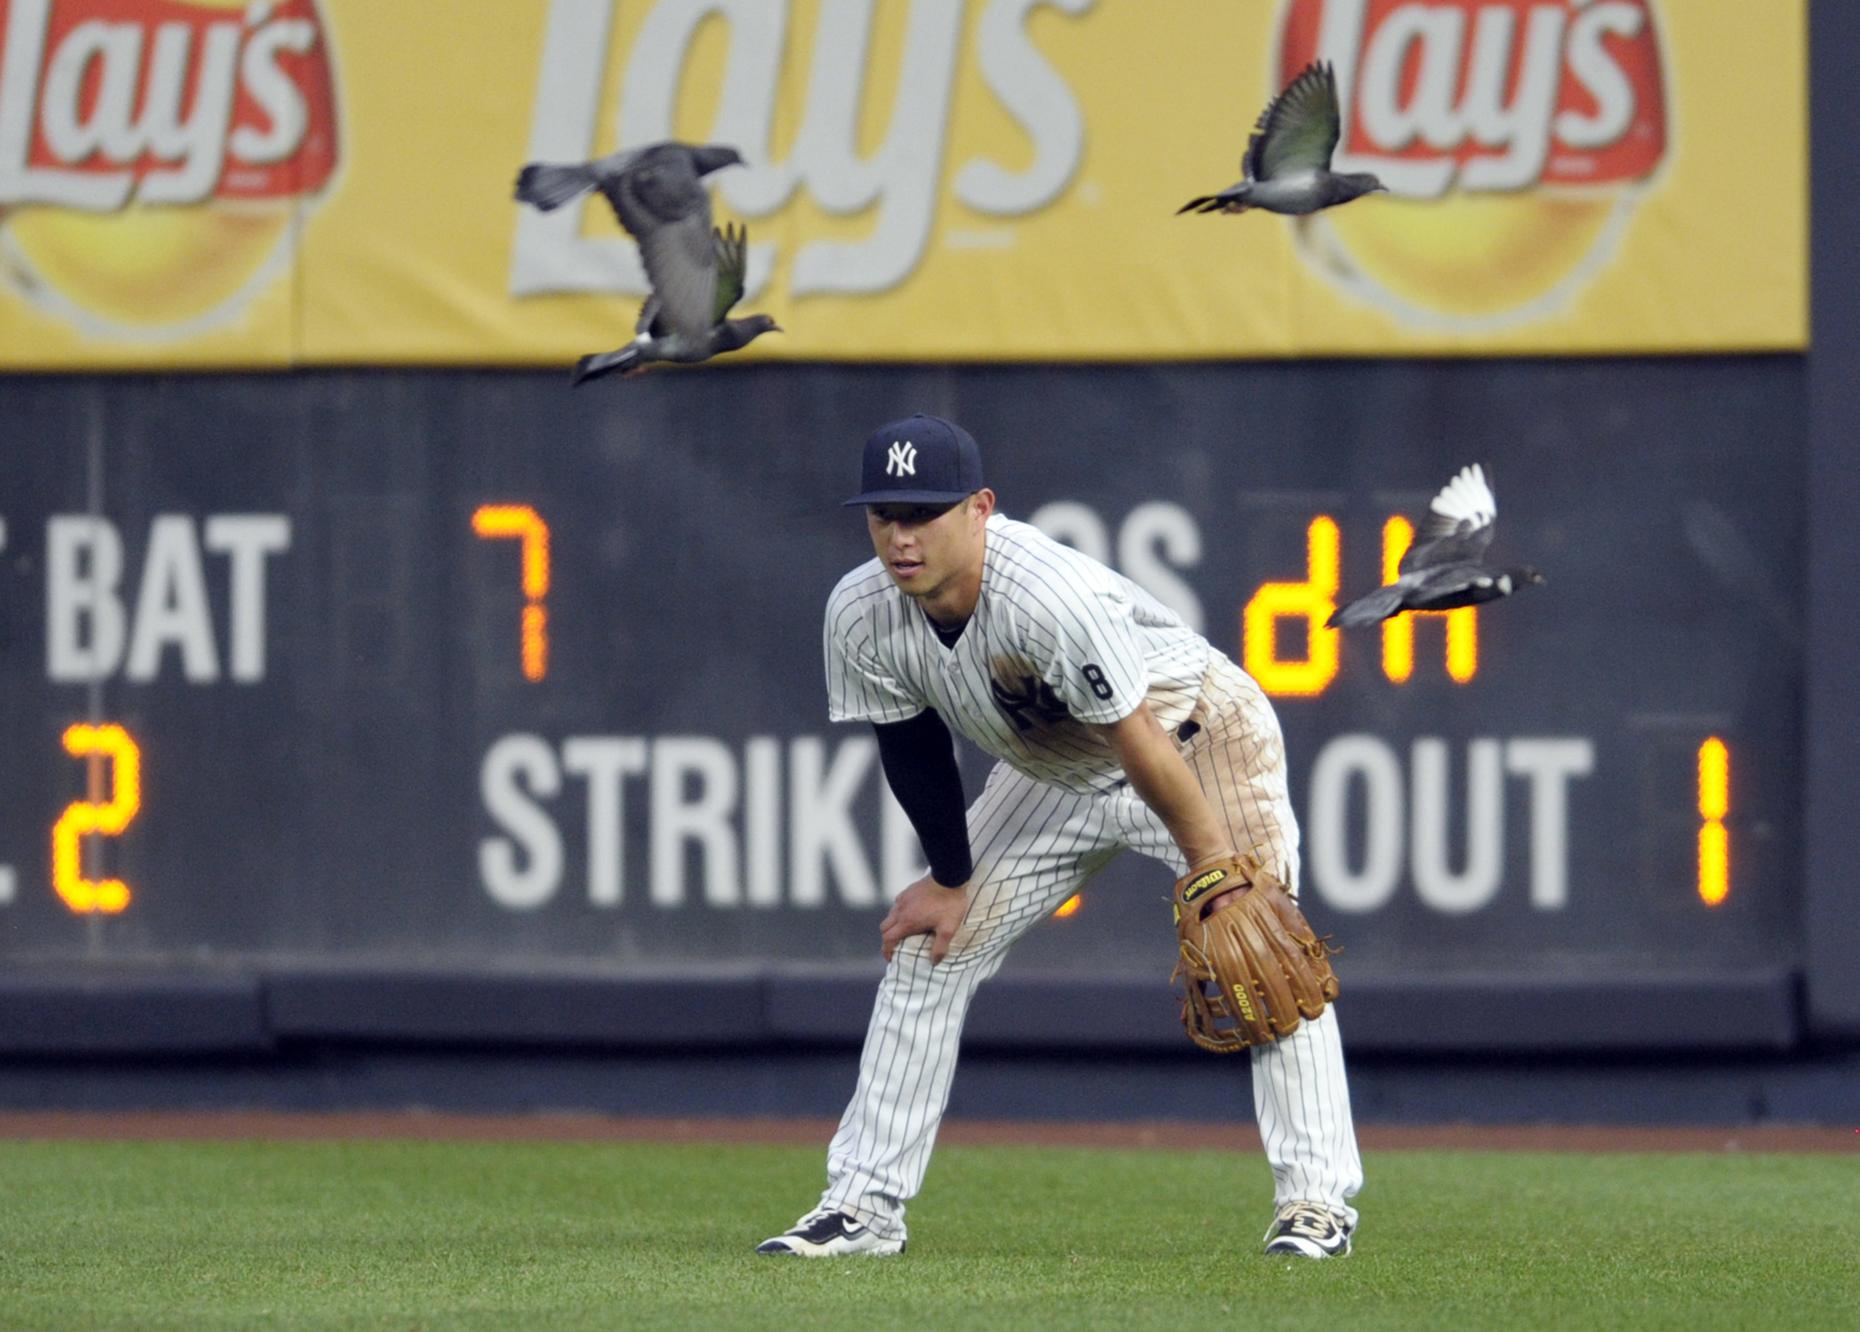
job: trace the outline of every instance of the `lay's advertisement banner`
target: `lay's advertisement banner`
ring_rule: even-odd
[[[817,0],[0,0],[0,368],[17,369],[561,362],[627,342],[646,284],[636,249],[598,194],[546,215],[515,203],[511,185],[526,160],[571,162],[666,138],[735,145],[746,161],[710,176],[717,220],[748,226],[748,289],[737,313],[769,312],[785,330],[735,355],[844,360],[1059,360],[1343,355],[1590,354],[1798,349],[1807,344],[1806,0]],[[1344,114],[1334,170],[1375,172],[1389,189],[1313,215],[1175,215],[1181,204],[1236,182],[1249,130],[1267,101],[1313,59],[1333,64]]]

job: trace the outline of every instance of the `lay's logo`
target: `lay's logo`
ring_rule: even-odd
[[[765,238],[749,247],[747,293],[754,300],[780,257],[792,296],[877,295],[908,281],[922,264],[945,198],[995,222],[1044,211],[1066,192],[1085,158],[1086,113],[1066,78],[1026,28],[1030,0],[989,4],[970,45],[964,39],[968,6],[957,0],[879,6],[875,0],[751,0],[729,4],[668,0],[551,0],[528,153],[530,159],[584,160],[609,149],[595,128],[617,112],[621,147],[674,138],[680,98],[697,61],[703,30],[721,28],[726,50],[705,91],[715,108],[704,138],[737,146],[747,161],[716,179],[717,198],[751,222],[752,237],[780,233],[752,225],[805,199],[831,216],[871,212],[873,225],[861,239],[813,238],[782,247]],[[642,294],[650,290],[631,241],[581,235],[579,209],[518,214],[508,284],[513,296],[600,291]],[[1031,157],[1001,161],[987,152],[952,153],[950,134],[964,63],[971,63],[994,113],[1017,126]],[[874,79],[873,31],[880,7],[902,14],[906,76]],[[1100,0],[1052,0],[1069,17],[1086,16]]]
[[[293,204],[325,187],[338,163],[336,107],[327,29],[315,0],[0,0],[0,270],[27,300],[95,334],[156,341],[185,336],[228,317],[278,274],[290,252]]]
[[[1609,258],[1646,183],[1669,153],[1668,95],[1654,0],[1286,0],[1280,14],[1274,74],[1281,86],[1314,58],[1335,66],[1345,119],[1335,169],[1376,172],[1389,186],[1396,202],[1310,218],[1298,227],[1299,249],[1318,272],[1409,323],[1476,332],[1531,322],[1562,307]]]

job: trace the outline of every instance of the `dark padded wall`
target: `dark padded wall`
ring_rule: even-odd
[[[1813,319],[1809,382],[1811,461],[1808,478],[1810,637],[1806,696],[1806,899],[1809,1017],[1815,1028],[1828,1034],[1860,1038],[1860,878],[1854,870],[1860,839],[1860,613],[1860,394],[1860,314],[1851,295],[1860,285],[1855,239],[1860,202],[1860,111],[1847,86],[1846,56],[1860,41],[1860,10],[1839,0],[1816,0],[1812,11]]]
[[[1446,678],[1440,622],[1419,625],[1411,681],[1386,680],[1376,633],[1351,636],[1320,694],[1279,699],[1305,838],[1306,904],[1350,945],[1347,976],[1412,995],[1448,983],[1525,995],[1650,977],[1702,1032],[1717,1023],[1700,994],[1763,994],[1762,1043],[1794,1031],[1791,979],[1800,966],[1805,418],[1803,360],[1750,359],[990,368],[725,367],[571,391],[557,374],[408,372],[0,381],[8,429],[0,557],[0,856],[15,889],[0,911],[0,953],[12,967],[79,975],[125,961],[146,968],[439,970],[471,980],[576,970],[604,981],[680,970],[749,979],[798,963],[864,974],[884,896],[912,866],[914,847],[887,828],[868,740],[824,721],[818,619],[833,580],[869,553],[858,516],[837,506],[855,482],[857,441],[877,422],[921,408],[972,424],[1007,512],[1065,530],[1196,616],[1219,647],[1240,657],[1242,609],[1264,583],[1306,579],[1306,532],[1320,514],[1338,523],[1343,595],[1379,581],[1381,528],[1473,459],[1491,465],[1502,511],[1496,553],[1542,564],[1551,582],[1479,615],[1479,670],[1465,685]],[[72,802],[103,797],[59,742],[64,725],[85,719],[123,723],[141,748],[142,808],[120,837],[88,839],[90,875],[120,874],[136,895],[120,917],[74,916],[50,890],[50,828]],[[1042,925],[1019,948],[1007,975],[1155,978],[1169,965],[1162,871],[1120,861],[1070,919]],[[473,536],[472,511],[486,502],[531,504],[551,527],[547,678],[522,677],[518,545]],[[1715,734],[1732,752],[1731,896],[1714,910],[1697,896],[1697,746]],[[229,516],[282,515],[289,548],[237,555]],[[120,605],[121,652],[88,673],[79,660]],[[1587,1039],[1567,1008],[1524,1002],[1563,1041]],[[1280,656],[1303,656],[1305,630],[1283,621]],[[254,675],[255,588],[262,587],[262,678]]]

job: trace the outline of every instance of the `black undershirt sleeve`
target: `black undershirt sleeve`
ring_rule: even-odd
[[[927,710],[903,722],[874,724],[882,765],[892,792],[915,829],[927,855],[933,878],[943,886],[957,888],[967,883],[973,872],[963,792],[950,732],[934,709]]]

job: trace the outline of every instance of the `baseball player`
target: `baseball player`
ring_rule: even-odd
[[[919,1190],[951,1088],[963,1020],[976,988],[999,968],[1011,943],[1126,847],[1167,862],[1177,874],[1249,851],[1295,890],[1298,834],[1289,800],[1281,729],[1266,697],[1251,678],[1130,579],[996,511],[974,438],[953,422],[921,415],[883,426],[864,443],[862,492],[845,503],[864,507],[876,556],[841,579],[828,600],[824,635],[830,718],[873,724],[887,781],[921,838],[931,872],[903,889],[880,926],[887,969],[878,989],[854,1093],[828,1151],[828,1184],[817,1207],[756,1251],[801,1256],[891,1255],[906,1247],[905,1205]],[[1251,1052],[1255,1111],[1275,1180],[1276,1211],[1265,1251],[1317,1258],[1347,1255],[1358,1215],[1349,1201],[1363,1182],[1334,1007]],[[949,726],[998,759],[966,816]]]

